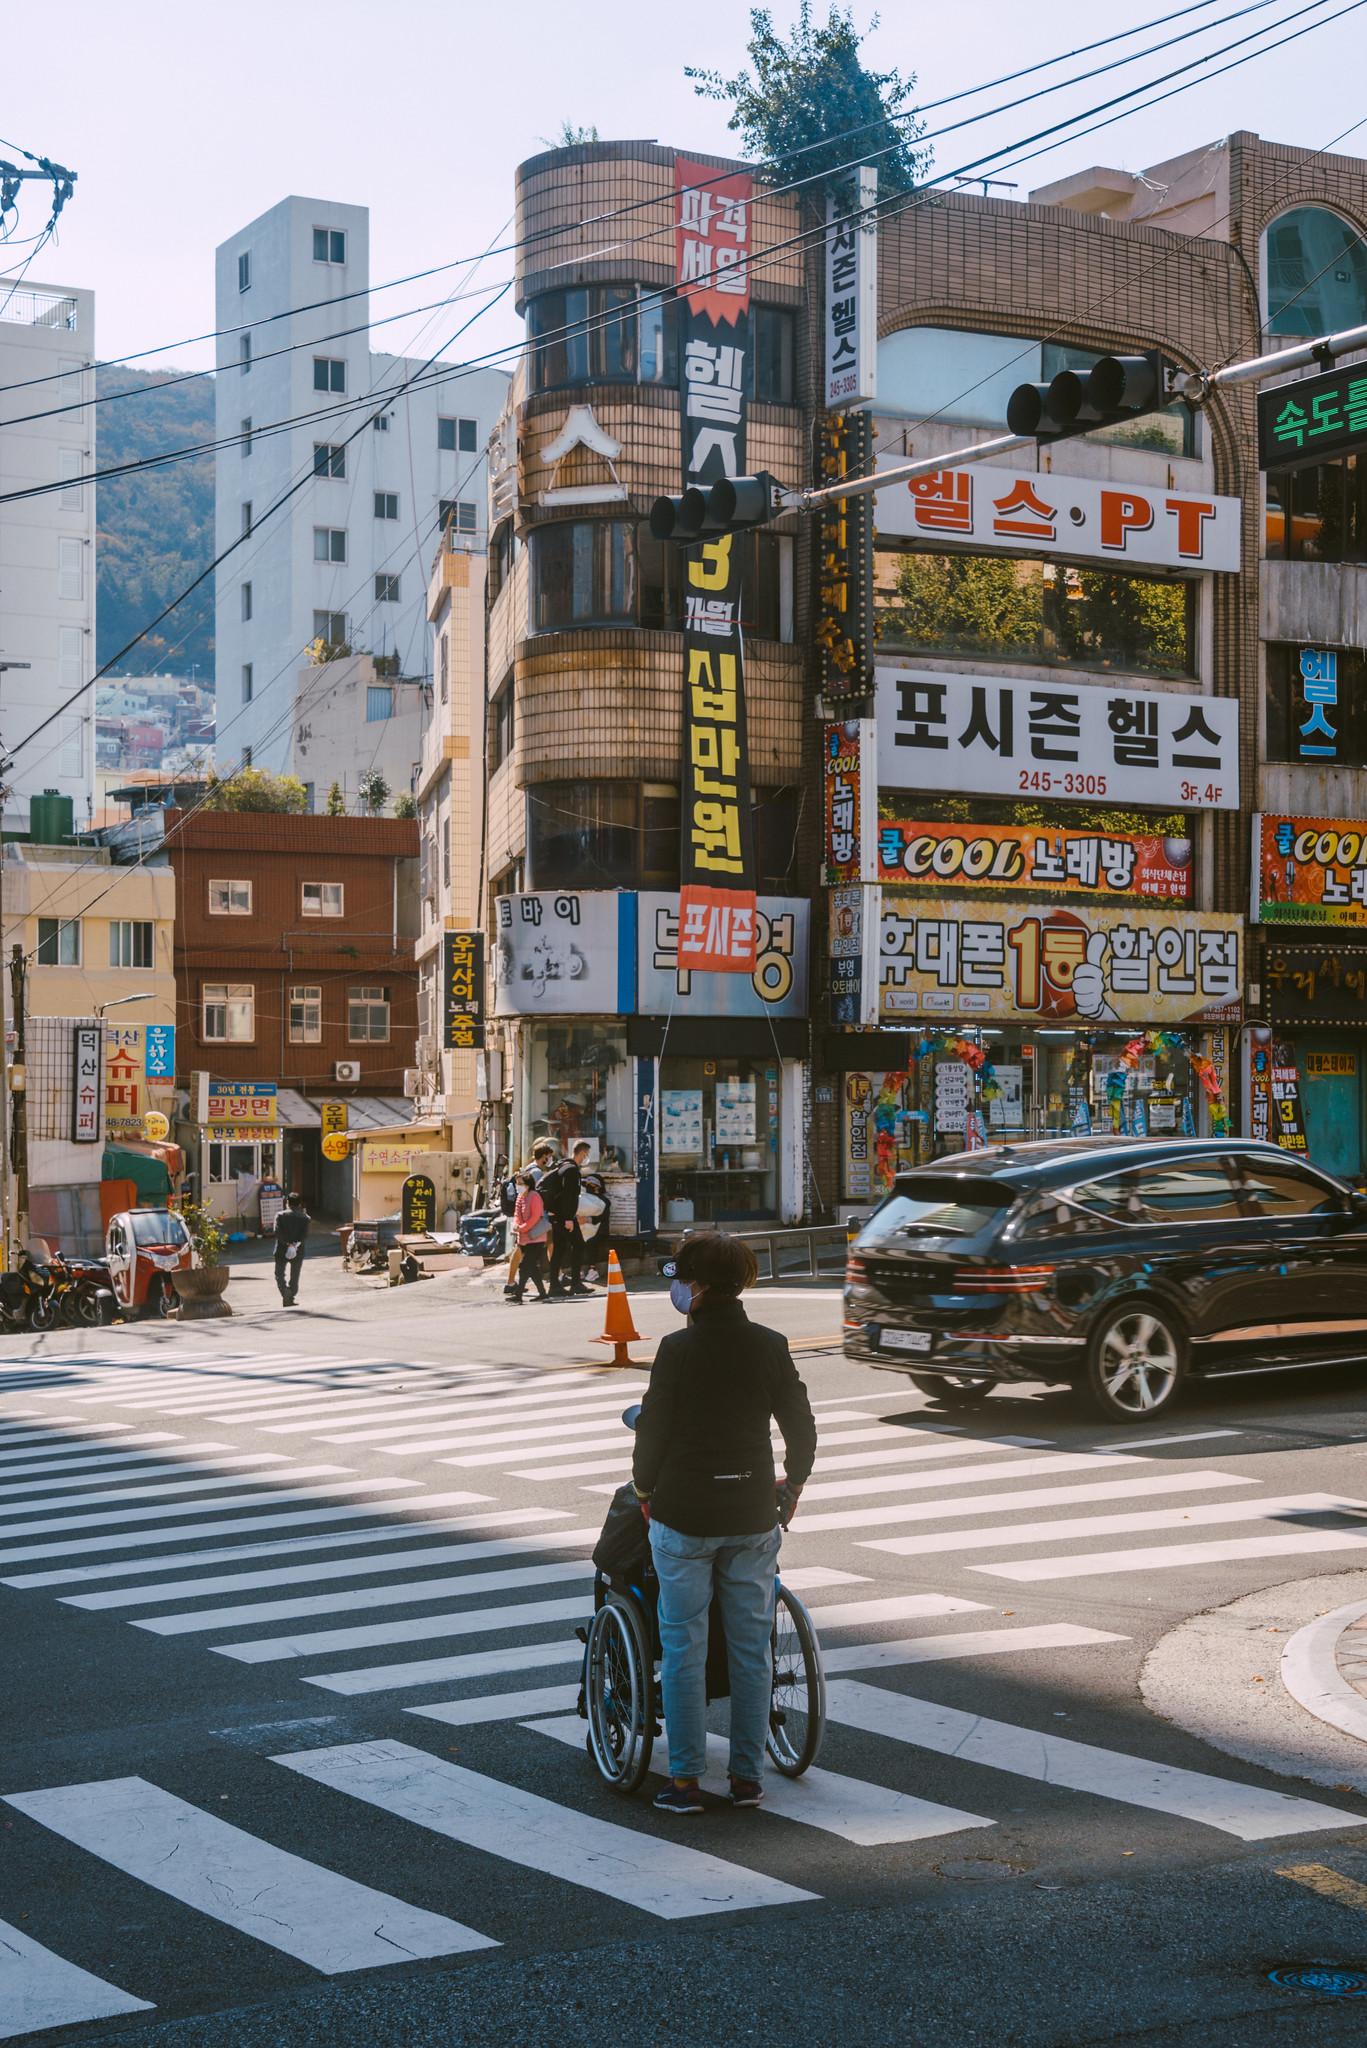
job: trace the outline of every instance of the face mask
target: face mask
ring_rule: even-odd
[[[691,1311],[692,1303],[692,1288],[688,1282],[675,1278],[670,1285],[669,1293],[671,1302],[678,1313],[685,1315]]]

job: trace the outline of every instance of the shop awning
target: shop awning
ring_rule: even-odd
[[[296,1090],[280,1087],[276,1097],[278,1121],[284,1127],[296,1130],[319,1130],[321,1123],[321,1106],[323,1102],[343,1101],[348,1111],[348,1128],[353,1133],[412,1122],[412,1103],[405,1097],[384,1097],[331,1095],[309,1098]]]

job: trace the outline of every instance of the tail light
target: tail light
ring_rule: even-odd
[[[964,1294],[1018,1295],[1046,1291],[1055,1271],[1053,1265],[993,1268],[980,1267],[955,1270],[952,1280],[953,1291]]]
[[[865,1260],[861,1257],[848,1254],[845,1269],[845,1281],[847,1285],[863,1283],[867,1278],[867,1268]]]

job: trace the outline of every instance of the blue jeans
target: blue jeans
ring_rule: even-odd
[[[776,1567],[782,1531],[777,1527],[760,1535],[695,1537],[654,1521],[649,1525],[652,1557],[659,1584],[658,1616],[662,1648],[661,1680],[671,1774],[677,1778],[701,1778],[706,1762],[706,1665],[709,1609],[715,1590],[725,1631],[730,1673],[730,1775],[755,1781],[761,1778],[772,1693],[772,1646]]]

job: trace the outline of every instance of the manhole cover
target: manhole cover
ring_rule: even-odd
[[[1367,1997],[1367,1970],[1322,1963],[1307,1965],[1280,1966],[1268,1972],[1269,1981],[1281,1988],[1312,1992],[1324,1995],[1355,1997]]]

